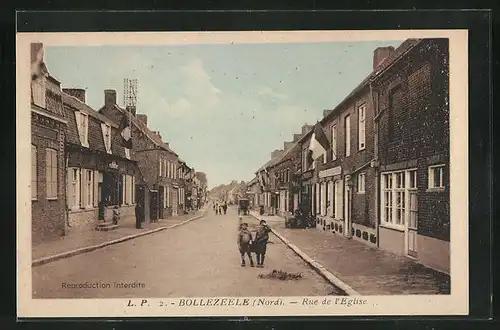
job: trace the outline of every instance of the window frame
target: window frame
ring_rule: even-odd
[[[358,107],[358,151],[362,151],[366,149],[366,102]],[[363,114],[361,117],[361,113]]]
[[[351,125],[350,114],[347,114],[344,119],[345,139],[345,157],[349,157],[351,154]]]
[[[428,182],[427,187],[429,191],[444,191],[445,189],[445,183],[444,178],[446,165],[444,164],[438,164],[434,165],[428,166]],[[435,170],[440,170],[440,184],[439,186],[435,186]]]
[[[51,148],[46,148],[45,153],[46,151],[46,165],[45,163],[46,169],[46,200],[56,200],[59,198],[58,193],[58,150]],[[55,175],[55,181],[54,178],[54,173]]]
[[[416,224],[418,224],[418,168],[404,169],[381,173],[381,201],[380,205],[381,219],[381,226],[394,229],[400,231],[405,231],[407,228],[414,229],[411,225],[411,220],[412,212],[416,212]],[[411,196],[416,194],[416,210],[412,210]],[[398,211],[401,218],[397,223]],[[414,175],[413,186],[411,176]],[[397,203],[399,197],[400,203]],[[387,178],[391,178],[389,182]]]
[[[79,120],[78,124],[79,128],[79,137],[81,142],[83,146],[88,147],[89,145],[88,139],[89,121],[89,115],[85,113],[80,111],[79,113],[78,111]]]
[[[360,172],[362,173],[358,173],[357,178],[357,194],[365,194],[366,192],[366,173],[364,172]],[[362,181],[361,179],[362,177]]]
[[[331,130],[331,139],[332,157],[332,161],[336,160],[337,158],[337,151],[338,153],[337,146],[337,134],[338,136],[337,128],[337,124],[333,124]]]

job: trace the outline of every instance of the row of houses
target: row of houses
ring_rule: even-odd
[[[298,209],[315,217],[318,229],[333,232],[394,253],[406,256],[435,269],[450,273],[450,191],[449,168],[450,164],[449,105],[449,56],[447,39],[407,39],[398,48],[382,47],[375,49],[373,59],[373,71],[334,109],[325,110],[321,119],[314,125],[303,125],[300,134],[293,134],[293,140],[284,143],[283,148],[272,152],[269,161],[256,171],[255,177],[250,183],[254,205],[263,206],[267,214],[288,215]]]
[[[146,114],[136,114],[135,106],[126,109],[117,105],[116,90],[104,90],[103,106],[97,110],[86,104],[86,90],[62,88],[60,82],[51,76],[43,60],[43,45],[35,42],[31,46],[32,58],[31,103],[31,170],[32,242],[36,243],[83,230],[109,230],[121,226],[136,226],[136,204],[143,222],[155,221],[184,213],[201,206],[205,201],[207,181],[205,173],[197,172],[178,156],[162,138],[159,132],[149,129]],[[114,224],[112,220],[115,208],[120,211],[120,224]],[[128,131],[128,139],[124,138],[124,131]]]

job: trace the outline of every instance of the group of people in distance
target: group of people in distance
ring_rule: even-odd
[[[228,206],[226,200],[224,203],[219,205],[218,203],[214,203],[213,207],[213,211],[214,209],[216,215],[226,214]]]
[[[237,241],[238,247],[241,257],[241,266],[245,268],[246,262],[246,256],[248,256],[250,263],[251,268],[255,266],[252,256],[252,252],[256,254],[257,267],[263,268],[269,235],[270,229],[267,225],[265,220],[261,220],[258,227],[254,237],[252,237],[252,234],[248,228],[248,223],[241,223],[239,229]],[[240,221],[242,218],[240,216]]]

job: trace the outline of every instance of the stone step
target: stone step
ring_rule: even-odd
[[[99,223],[95,229],[97,231],[108,231],[113,230],[118,228],[118,225],[113,224],[113,222],[101,222],[103,223]]]

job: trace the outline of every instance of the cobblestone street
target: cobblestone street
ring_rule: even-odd
[[[235,209],[229,208],[227,215],[215,215],[210,208],[206,216],[181,226],[113,245],[91,252],[33,267],[33,298],[109,298],[142,297],[266,296],[294,296],[339,294],[338,290],[327,282],[275,236],[271,235],[264,268],[241,267],[236,242],[238,219]],[[258,275],[269,273],[275,270],[280,270],[290,273],[301,273],[303,278],[296,280],[262,279]],[[110,287],[78,289],[68,288],[69,284],[87,283]],[[135,288],[117,288],[114,283],[138,283],[142,284]]]

